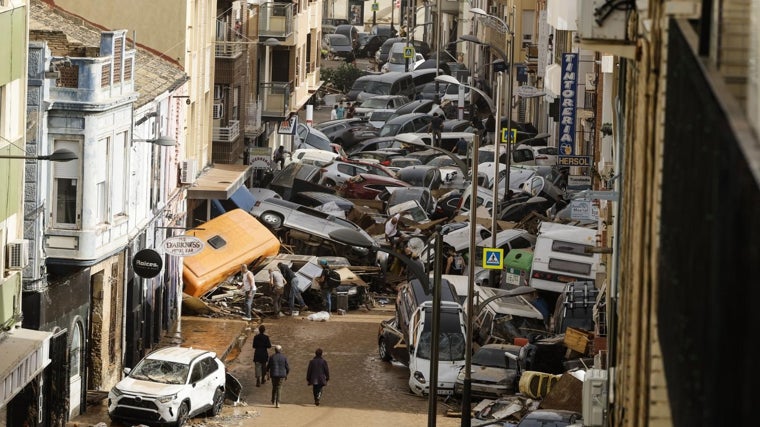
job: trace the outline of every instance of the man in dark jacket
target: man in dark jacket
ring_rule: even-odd
[[[285,291],[288,295],[289,305],[291,315],[295,312],[294,309],[296,300],[299,304],[300,310],[304,311],[308,310],[308,306],[304,302],[300,289],[298,287],[295,279],[296,275],[287,264],[281,262],[277,264],[286,282],[286,287]]]
[[[307,384],[312,386],[315,405],[319,406],[323,388],[329,380],[329,369],[327,361],[321,357],[323,353],[322,348],[317,348],[315,352],[315,357],[309,362],[306,376]]]
[[[256,381],[256,386],[258,387],[266,382],[266,366],[269,358],[268,349],[272,347],[270,339],[265,333],[265,327],[263,324],[259,326],[259,333],[253,337],[252,347],[254,348],[254,356],[253,358],[255,367]]]
[[[279,408],[279,404],[282,386],[289,373],[289,366],[287,358],[282,352],[282,348],[279,344],[274,346],[275,352],[269,360],[267,366],[267,371],[272,382],[272,403],[277,408]]]

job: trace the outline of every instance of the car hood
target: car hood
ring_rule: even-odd
[[[143,396],[163,396],[177,393],[187,385],[181,384],[166,384],[149,381],[135,379],[131,377],[126,377],[115,386],[123,392],[126,392],[134,394],[139,394]]]
[[[505,378],[514,378],[516,374],[515,370],[484,366],[472,365],[471,380],[474,382],[497,382]]]

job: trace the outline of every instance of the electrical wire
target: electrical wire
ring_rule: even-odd
[[[636,9],[633,0],[608,0],[603,4],[599,7],[594,10],[595,21],[598,26],[602,26],[604,22],[609,16],[612,12],[617,11],[628,11]]]

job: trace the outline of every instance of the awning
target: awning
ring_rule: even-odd
[[[0,407],[4,406],[43,370],[50,363],[49,350],[52,333],[22,328],[13,329],[0,340],[3,350],[3,356],[0,361]]]
[[[218,164],[212,166],[204,171],[196,180],[192,187],[188,188],[187,199],[216,199],[225,200],[230,198],[234,192],[238,190],[250,173],[250,166],[237,164]]]

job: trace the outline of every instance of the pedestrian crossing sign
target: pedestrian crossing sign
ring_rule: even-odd
[[[504,250],[500,248],[483,248],[483,263],[482,267],[486,269],[504,269],[504,259],[503,254]]]

